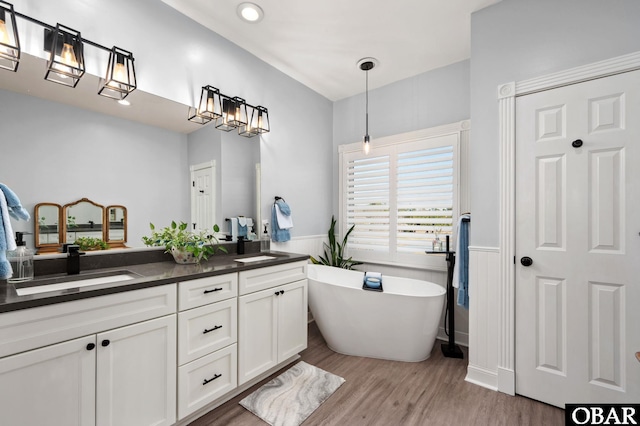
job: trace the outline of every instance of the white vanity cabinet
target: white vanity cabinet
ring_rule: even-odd
[[[179,283],[178,344],[178,418],[182,419],[226,394],[237,387],[237,334],[238,316],[237,309],[238,277],[237,273],[232,273],[187,281]]]
[[[5,313],[0,316],[0,409],[2,424],[13,425],[149,425],[171,425],[175,422],[176,368],[176,285],[168,285]]]
[[[307,295],[306,262],[296,262],[286,264],[239,272],[240,295],[238,299],[239,322],[238,349],[238,378],[239,384],[245,383],[264,372],[302,351],[307,347]]]

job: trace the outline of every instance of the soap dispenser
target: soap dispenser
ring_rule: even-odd
[[[11,283],[22,282],[32,280],[34,276],[34,269],[33,260],[34,252],[26,247],[26,243],[23,239],[24,232],[16,232],[16,250],[8,251],[6,254],[8,260],[13,270],[13,275],[7,281]]]
[[[269,252],[270,250],[270,239],[267,228],[268,228],[268,224],[269,223],[264,220],[262,222],[263,228],[263,232],[260,238],[260,251],[263,252]]]

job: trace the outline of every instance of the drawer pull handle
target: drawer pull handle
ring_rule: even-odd
[[[205,379],[203,382],[203,386],[206,385],[211,382],[222,376],[222,374],[215,374],[213,378],[209,379]]]
[[[211,290],[204,290],[204,294],[206,294],[219,291],[223,290],[223,288],[215,288]]]
[[[206,334],[210,332],[214,331],[223,327],[222,325],[217,325],[213,327],[215,328],[209,329],[205,329],[203,332],[203,334]]]

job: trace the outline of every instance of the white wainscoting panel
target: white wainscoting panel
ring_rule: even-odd
[[[469,317],[469,362],[466,381],[494,390],[498,389],[498,306],[499,264],[500,260],[498,248],[488,247],[469,247],[469,300],[470,304]]]
[[[328,237],[325,235],[314,235],[310,236],[293,237],[288,242],[271,242],[271,250],[292,253],[306,254],[315,257],[324,252],[323,243],[328,242]]]

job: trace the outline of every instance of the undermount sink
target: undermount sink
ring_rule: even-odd
[[[95,285],[112,283],[126,281],[140,278],[141,276],[130,271],[123,270],[113,271],[100,273],[69,276],[63,276],[52,278],[30,281],[16,286],[16,291],[19,296],[36,294],[54,291],[87,287]]]
[[[259,256],[250,257],[244,258],[240,258],[234,259],[234,261],[239,262],[245,263],[275,259],[276,257],[277,256],[261,255]]]

